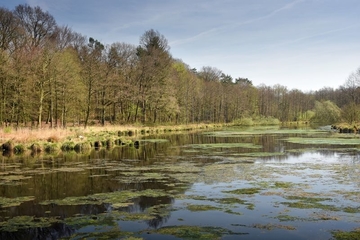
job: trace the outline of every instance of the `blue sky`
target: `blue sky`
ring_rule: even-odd
[[[172,56],[181,59],[191,67],[199,70],[204,66],[215,67],[234,78],[239,77],[250,78],[255,86],[262,84],[270,86],[277,84],[285,86],[290,90],[296,88],[304,91],[317,90],[326,87],[336,88],[345,83],[349,75],[360,67],[360,0],[354,0],[101,0],[0,0],[0,6],[12,10],[19,4],[27,3],[32,6],[38,6],[53,15],[59,25],[67,25],[77,32],[105,43],[124,42],[138,45],[140,36],[149,29],[157,30],[167,38]]]

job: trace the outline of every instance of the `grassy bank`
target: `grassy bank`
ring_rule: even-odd
[[[243,126],[266,125],[279,125],[280,123],[277,119],[269,118],[243,118],[231,123],[223,124],[204,124],[206,123],[197,124],[154,126],[126,125],[91,126],[87,128],[77,127],[70,127],[65,129],[59,128],[46,128],[36,129],[7,127],[0,129],[0,148],[2,152],[20,154],[27,152],[37,153],[42,152],[50,153],[60,151],[80,151],[87,150],[92,148],[109,147],[116,145],[131,145],[138,146],[139,142],[137,140],[140,136],[152,134],[159,134],[173,132],[190,131],[219,128],[229,126]]]
[[[191,124],[189,125],[163,126],[148,127],[131,125],[115,126],[93,126],[85,129],[80,127],[73,127],[65,129],[58,129],[46,128],[36,129],[7,127],[0,130],[0,147],[3,152],[10,153],[21,154],[28,151],[34,153],[45,152],[52,153],[60,150],[65,151],[72,151],[70,150],[81,151],[93,148],[106,147],[111,147],[115,145],[133,145],[135,146],[139,143],[136,139],[140,136],[151,134],[158,134],[170,132],[192,131],[193,130],[219,128],[225,126],[222,124]]]

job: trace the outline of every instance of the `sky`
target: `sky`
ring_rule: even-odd
[[[348,77],[360,67],[360,0],[354,0],[101,0],[0,0],[0,6],[12,10],[19,4],[27,4],[40,7],[51,14],[60,26],[68,26],[80,34],[96,39],[105,44],[123,42],[138,45],[141,35],[152,28],[167,38],[173,58],[180,59],[192,68],[199,70],[206,66],[214,67],[235,78],[240,77],[250,79],[255,86],[265,85],[272,86],[279,84],[286,87],[290,90],[315,91],[325,87],[337,88],[345,83]]]

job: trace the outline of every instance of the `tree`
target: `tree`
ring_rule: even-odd
[[[26,4],[22,5],[18,5],[14,11],[15,16],[17,16],[21,23],[25,31],[25,35],[24,37],[30,40],[30,46],[37,47],[44,44],[49,38],[53,38],[56,31],[57,26],[54,17],[47,12],[42,11],[42,10],[39,6],[33,7]]]
[[[90,37],[87,45],[83,45],[80,50],[79,56],[82,67],[81,72],[81,78],[86,89],[85,120],[84,125],[85,129],[88,126],[91,109],[93,97],[97,90],[99,85],[102,80],[103,76],[103,69],[102,71],[103,63],[103,55],[104,45],[98,41]]]
[[[198,74],[199,77],[205,81],[211,82],[209,81],[219,82],[222,76],[223,72],[215,67],[205,66],[206,67],[202,67],[201,71]],[[226,76],[225,74],[224,76]]]
[[[329,100],[321,102],[317,101],[315,103],[315,115],[312,120],[318,123],[325,124],[333,124],[339,121],[341,116],[341,111],[336,104],[335,104]]]
[[[153,114],[153,122],[157,121],[158,112],[166,106],[166,102],[172,97],[167,87],[169,83],[169,71],[172,59],[169,51],[170,47],[168,45],[166,38],[157,31],[152,29],[145,32],[140,39],[140,44],[137,48],[137,55],[139,60],[137,81],[138,91],[138,96],[139,96],[136,109],[141,107],[142,117],[142,122],[146,123],[148,115],[147,110],[151,110]],[[135,120],[138,111],[136,110]]]

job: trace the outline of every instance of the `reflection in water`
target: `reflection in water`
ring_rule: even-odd
[[[62,223],[56,223],[51,226],[52,227],[36,228],[22,229],[18,230],[15,232],[5,232],[1,231],[0,234],[0,239],[12,239],[17,240],[15,239],[23,240],[44,239],[58,239],[66,237],[70,237],[75,231],[76,230]]]
[[[300,164],[317,163],[324,164],[324,169],[314,169],[306,178],[319,180],[317,187],[321,191],[325,190],[322,177],[332,178],[331,171],[336,171],[325,164],[343,164],[341,169],[352,182],[360,186],[360,158],[358,152],[339,145],[335,146],[321,145],[312,146],[286,142],[288,136],[302,136],[298,134],[264,134],[224,135],[194,133],[157,136],[148,136],[140,140],[138,147],[116,147],[109,149],[102,148],[85,153],[61,153],[57,156],[43,155],[23,156],[3,155],[1,159],[0,172],[0,202],[1,206],[0,223],[19,216],[33,216],[39,218],[55,217],[61,220],[50,227],[34,227],[13,232],[2,230],[0,234],[1,239],[54,239],[70,236],[79,229],[60,221],[76,216],[95,216],[108,213],[112,225],[121,225],[124,219],[120,212],[132,214],[145,213],[151,216],[141,221],[151,228],[157,229],[179,219],[186,218],[187,214],[195,218],[188,222],[203,221],[222,225],[227,221],[241,215],[223,215],[226,213],[217,214],[228,220],[222,220],[198,218],[206,213],[191,213],[184,211],[173,211],[171,206],[176,205],[187,191],[195,191],[200,199],[210,205],[218,202],[224,193],[220,191],[215,194],[214,188],[225,188],[227,182],[234,183],[229,187],[240,186],[251,187],[251,184],[258,184],[262,187],[266,185],[264,181],[271,179],[272,183],[267,183],[270,189],[275,187],[274,182],[278,177],[278,185],[290,180],[305,181],[302,177],[310,166]],[[124,207],[114,207],[111,201],[98,204],[77,204],[59,205],[55,204],[41,205],[42,201],[72,198],[76,199],[86,195],[96,198],[96,193],[106,193],[126,191],[143,191],[148,189],[165,191],[168,196],[142,196],[129,199],[131,205]],[[10,199],[30,196],[35,198],[13,206],[6,202]],[[261,147],[250,148],[240,147],[229,147],[225,144],[243,143]],[[251,217],[254,212],[250,209],[241,209]],[[231,205],[234,209],[227,209],[229,214],[236,210],[237,205]],[[286,196],[277,200],[277,209]],[[197,189],[195,183],[202,183],[203,188]],[[265,195],[254,198],[260,203]],[[256,206],[245,201],[245,207]],[[139,224],[137,220],[132,220],[133,225]],[[208,199],[201,199],[201,195],[208,196]],[[259,219],[265,216],[259,211]],[[211,195],[219,194],[218,199]],[[193,148],[192,144],[197,144],[197,148]],[[272,189],[271,195],[277,191]],[[229,201],[234,196],[228,196]],[[267,168],[272,170],[267,173]]]

